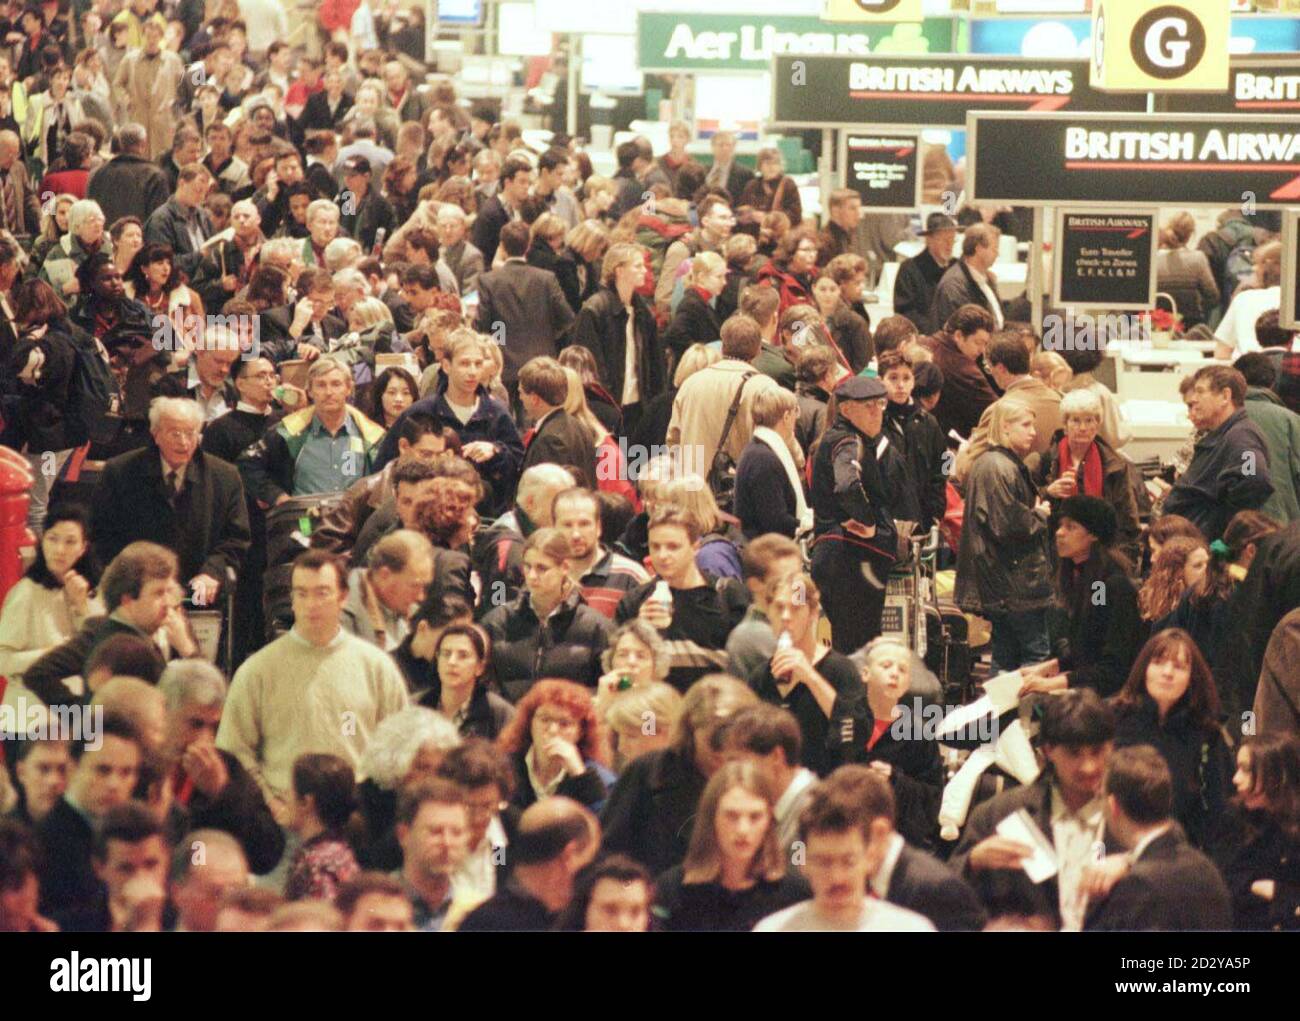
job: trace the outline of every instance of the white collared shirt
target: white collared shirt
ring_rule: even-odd
[[[163,479],[166,485],[169,473],[176,472],[175,480],[172,485],[175,494],[179,495],[183,486],[188,464],[177,469],[168,464],[164,457],[160,456],[160,462],[162,467]]]
[[[1059,903],[1062,920],[1061,931],[1081,931],[1087,906],[1087,897],[1079,891],[1083,869],[1101,859],[1102,854],[1097,851],[1102,845],[1104,830],[1104,807],[1101,797],[1094,798],[1075,812],[1070,812],[1057,787],[1053,785],[1051,792],[1051,819],[1052,837],[1058,860],[1058,877]]]
[[[1172,823],[1166,823],[1146,833],[1134,846],[1130,851],[1128,856],[1131,863],[1138,861],[1147,848],[1156,840],[1170,830]]]
[[[535,754],[535,748],[530,746],[525,755],[525,764],[529,782],[539,800],[548,797],[553,796],[565,777],[565,771],[562,767],[549,783],[543,783],[536,769]]]
[[[195,364],[191,361],[188,368],[187,387],[194,395],[195,400],[203,411],[205,425],[223,414],[228,410],[223,387],[217,387],[210,398],[205,400],[202,395],[202,386]]]
[[[460,867],[451,877],[451,887],[454,898],[458,900],[482,902],[496,893],[496,858],[508,846],[508,837],[498,816],[494,816],[489,824],[482,843],[470,852]]]
[[[990,305],[990,310],[996,322],[997,327],[1000,331],[1005,323],[1000,300],[987,275],[983,274],[967,263],[967,268],[970,272],[972,277],[983,292]]]

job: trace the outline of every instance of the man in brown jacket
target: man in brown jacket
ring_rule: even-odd
[[[149,143],[148,158],[155,161],[170,148],[176,125],[175,107],[179,88],[185,69],[178,54],[162,48],[164,29],[158,20],[150,19],[142,26],[143,49],[129,51],[119,65],[113,81],[114,93],[119,105],[118,113],[122,120],[136,122],[145,127]]]
[[[997,400],[997,396],[980,367],[978,360],[984,354],[995,326],[992,315],[981,306],[969,304],[960,307],[947,319],[941,332],[923,339],[919,342],[932,353],[934,362],[942,371],[944,382],[938,401],[932,411],[946,434],[953,430],[963,437],[970,437],[986,408]]]
[[[987,359],[995,382],[1004,392],[1003,399],[1014,400],[1029,406],[1035,413],[1036,436],[1032,452],[1040,455],[1047,451],[1052,437],[1063,425],[1060,412],[1061,394],[1029,373],[1029,353],[1019,334],[1006,331],[997,334],[988,346]],[[960,485],[974,460],[988,448],[988,430],[993,411],[991,405],[984,410],[968,444],[958,455],[952,477],[953,484]]]

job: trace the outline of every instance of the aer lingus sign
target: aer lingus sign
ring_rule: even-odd
[[[768,71],[773,55],[864,55],[870,53],[919,54],[948,52],[953,46],[953,20],[948,18],[927,19],[922,22],[831,24],[814,17],[754,14],[750,15],[641,11],[638,17],[638,47],[640,68],[644,71]]]

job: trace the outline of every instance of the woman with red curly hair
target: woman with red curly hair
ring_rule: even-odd
[[[605,727],[595,712],[592,694],[587,688],[565,680],[545,679],[533,686],[517,705],[515,717],[499,736],[498,744],[513,760],[517,778],[512,803],[521,811],[543,797],[560,796],[571,798],[598,814],[616,777],[607,765],[610,758]]]

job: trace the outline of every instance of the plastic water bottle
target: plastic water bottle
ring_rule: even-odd
[[[671,592],[668,583],[661,578],[657,583],[654,590],[653,597],[663,605],[666,610],[671,610],[672,602]]]
[[[778,652],[784,651],[793,647],[793,640],[788,630],[783,630],[778,638],[776,648]]]

